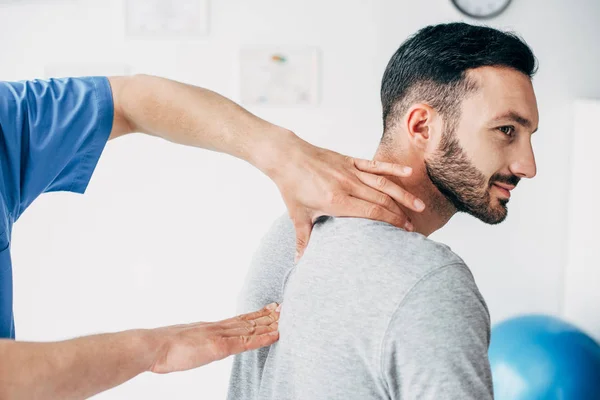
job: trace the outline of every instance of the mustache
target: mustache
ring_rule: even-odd
[[[522,179],[514,175],[510,175],[494,174],[490,179],[490,186],[495,182],[503,183],[514,186],[516,187],[520,181]]]

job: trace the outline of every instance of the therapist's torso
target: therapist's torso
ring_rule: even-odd
[[[13,313],[13,296],[12,265],[10,253],[11,233],[13,224],[30,204],[42,193],[56,191],[68,191],[76,193],[84,193],[112,129],[114,106],[108,78],[103,77],[86,77],[12,82],[0,82],[0,338],[16,338]]]

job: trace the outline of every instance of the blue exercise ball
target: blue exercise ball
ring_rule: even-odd
[[[493,379],[495,400],[583,400],[600,399],[600,347],[598,343],[575,326],[552,316],[542,315],[527,315],[505,320],[492,328],[489,356]]]

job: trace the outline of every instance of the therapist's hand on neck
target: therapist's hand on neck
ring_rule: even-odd
[[[177,143],[225,153],[247,161],[268,175],[279,188],[295,226],[297,237],[297,259],[301,256],[308,243],[314,221],[321,215],[368,218],[383,221],[411,231],[412,225],[398,204],[419,212],[424,209],[424,204],[383,175],[406,177],[412,173],[411,169],[393,164],[355,159],[321,148],[316,147],[301,139],[290,131],[274,125],[259,118],[225,97],[206,89],[154,76],[138,75],[131,77],[116,77],[110,78],[115,106],[114,124],[111,138],[134,132],[147,133]]]
[[[302,140],[290,132],[280,132],[273,140],[276,148],[270,157],[266,157],[255,165],[262,169],[277,185],[287,206],[296,231],[296,261],[301,257],[308,243],[314,221],[322,215],[365,218],[383,221],[410,231],[415,228],[398,204],[419,212],[425,208],[423,203],[384,175],[406,177],[412,174],[411,168],[390,163],[351,158],[326,149],[316,147]]]

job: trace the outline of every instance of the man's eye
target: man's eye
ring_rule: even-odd
[[[514,135],[515,129],[513,126],[503,126],[498,128],[501,132],[507,135],[512,137]]]

